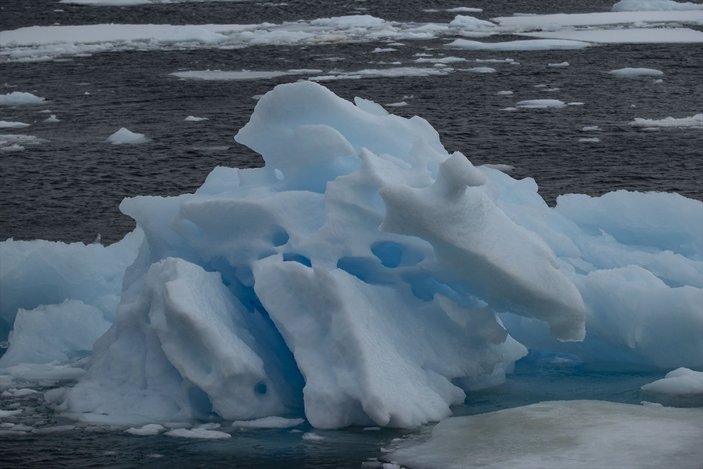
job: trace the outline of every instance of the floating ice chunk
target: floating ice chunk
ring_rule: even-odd
[[[680,118],[668,117],[661,119],[655,119],[635,118],[634,121],[630,122],[630,125],[637,127],[654,128],[693,128],[697,129],[699,128],[703,129],[703,113],[701,114],[697,114],[693,116]]]
[[[14,121],[8,121],[0,120],[0,129],[9,128],[14,128],[16,129],[21,128],[25,128],[30,126],[30,124]]]
[[[451,8],[444,10],[451,13],[479,13],[483,11],[483,9],[482,8],[470,7],[454,7],[456,8]]]
[[[55,123],[60,122],[60,118],[59,120],[56,115],[52,114],[49,117],[44,120],[44,122],[51,123]]]
[[[315,19],[310,22],[312,25],[341,27],[345,28],[368,27],[373,27],[380,26],[385,24],[385,20],[369,15],[349,15],[345,16]]]
[[[302,435],[302,439],[304,440],[311,441],[321,441],[326,439],[324,437],[313,432],[307,432]]]
[[[642,386],[642,390],[650,392],[680,396],[695,395],[699,395],[703,398],[703,372],[696,371],[683,367],[681,367],[666,374],[665,378],[647,384]]]
[[[595,125],[593,126],[586,126],[581,129],[584,132],[589,132],[600,131],[602,130],[599,126]]]
[[[568,67],[570,66],[569,62],[565,61],[557,63],[550,63],[549,62],[548,67],[553,68],[563,68]]]
[[[395,48],[380,48],[378,47],[374,49],[373,48],[372,53],[381,53],[394,52],[398,50]]]
[[[178,27],[174,27],[172,31],[160,37],[160,42],[167,44],[172,43],[195,42],[206,44],[216,44],[224,41],[228,39],[226,35],[206,29],[206,28],[190,25],[183,25]]]
[[[499,96],[511,96],[515,93],[513,91],[507,90],[502,90],[495,93]]]
[[[404,443],[390,455],[393,460],[419,469],[440,467],[453,468],[479,466],[494,467],[587,468],[612,466],[614,462],[621,467],[655,468],[668,466],[684,467],[703,458],[703,447],[699,444],[703,437],[703,409],[682,409],[624,404],[599,401],[558,401],[541,403],[472,416],[449,418],[434,427],[429,441]]]
[[[519,101],[516,106],[519,108],[536,109],[557,108],[561,108],[566,107],[566,103],[560,100],[552,99],[536,99],[532,100],[527,100]]]
[[[23,412],[23,410],[22,409],[8,410],[4,410],[0,409],[0,418],[5,418],[14,416],[19,414]]]
[[[49,142],[47,140],[30,135],[18,134],[0,134],[0,151],[6,152],[9,151],[19,151],[24,150],[26,146],[34,146]]]
[[[517,32],[536,30],[547,31],[568,30],[574,27],[588,27],[618,25],[629,27],[646,23],[660,24],[664,23],[683,24],[687,23],[698,24],[703,20],[703,13],[694,11],[644,11],[642,12],[607,12],[572,14],[557,13],[557,14],[512,16],[493,18],[492,20],[498,23],[502,30],[511,30]],[[656,31],[653,27],[650,31]]]
[[[31,93],[25,92],[19,92],[15,91],[7,94],[0,95],[0,105],[10,106],[33,105],[38,105],[45,104],[46,102],[45,98],[39,97]]]
[[[137,133],[133,132],[128,129],[123,127],[108,137],[107,142],[111,143],[115,145],[128,144],[140,144],[144,143],[148,141],[144,134]]]
[[[489,21],[479,19],[471,16],[458,15],[448,24],[452,28],[471,30],[481,30],[492,29],[496,28],[496,24]]]
[[[26,363],[68,362],[88,355],[95,341],[109,328],[111,323],[106,320],[101,310],[77,300],[68,300],[64,303],[53,305],[43,305],[31,310],[19,309],[9,339],[9,349],[0,359],[0,368]]]
[[[462,62],[466,62],[467,59],[460,57],[449,56],[445,57],[420,57],[414,60],[417,63],[439,63],[446,64]]]
[[[303,424],[305,420],[301,418],[290,419],[281,417],[266,417],[253,420],[235,421],[232,423],[232,427],[239,428],[258,429],[291,428]]]
[[[583,138],[579,138],[578,141],[582,143],[596,143],[600,142],[600,138],[594,137],[587,137]]]
[[[400,102],[396,102],[385,104],[385,106],[390,107],[403,107],[408,105],[409,104],[405,101],[398,101]]]
[[[229,81],[252,80],[272,79],[284,76],[296,75],[315,74],[321,73],[323,70],[315,69],[298,69],[300,70],[277,71],[252,71],[248,70],[236,71],[204,70],[205,71],[190,71],[174,72],[170,75],[185,79],[203,80],[214,81]]]
[[[309,78],[313,81],[327,81],[345,79],[378,78],[409,77],[443,76],[453,72],[453,69],[448,67],[444,68],[401,67],[378,69],[365,69],[356,71],[344,72],[331,75],[315,76]]]
[[[495,73],[497,72],[495,68],[489,67],[475,67],[467,69],[465,71],[473,73],[484,74],[490,74]]]
[[[591,46],[588,42],[573,40],[545,39],[531,40],[522,40],[490,43],[474,41],[463,39],[457,39],[447,44],[448,47],[471,50],[520,51],[548,50],[581,49]]]
[[[204,117],[198,117],[190,115],[184,119],[184,121],[189,122],[200,122],[204,121],[209,120],[208,118]]]
[[[156,435],[164,431],[165,427],[159,424],[147,424],[137,428],[133,427],[128,428],[125,432],[133,435],[142,436],[151,436]]]
[[[613,75],[617,77],[629,78],[640,77],[644,76],[647,77],[660,77],[664,75],[662,71],[654,69],[648,68],[632,68],[628,67],[626,68],[622,68],[609,71],[608,73]]]
[[[629,29],[598,29],[576,30],[564,30],[521,33],[519,35],[555,40],[562,40],[600,44],[657,44],[680,43],[703,43],[703,32],[686,28],[633,28]],[[701,13],[701,22],[703,22],[703,11]]]
[[[612,6],[611,10],[615,12],[624,11],[654,11],[699,10],[703,9],[703,4],[690,2],[679,2],[671,0],[620,0]]]
[[[202,428],[186,429],[181,428],[168,431],[165,435],[174,437],[200,439],[214,439],[214,440],[231,438],[231,435],[225,432],[214,430],[210,430]]]

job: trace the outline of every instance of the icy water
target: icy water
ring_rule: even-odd
[[[122,51],[60,58],[52,61],[0,63],[1,93],[29,91],[50,101],[44,106],[0,108],[0,120],[32,123],[28,129],[0,129],[0,134],[29,134],[47,141],[21,151],[0,153],[0,238],[91,241],[100,233],[104,242],[118,241],[134,224],[116,208],[124,197],[144,194],[171,195],[194,191],[215,165],[254,167],[263,163],[256,154],[232,141],[233,134],[247,122],[258,97],[276,85],[305,76],[246,81],[200,81],[179,79],[169,74],[184,70],[258,70],[321,69],[324,73],[418,65],[418,54],[449,55],[469,59],[456,68],[495,67],[494,75],[456,71],[445,76],[378,78],[322,82],[343,98],[365,97],[385,105],[405,101],[407,106],[387,108],[402,116],[421,115],[437,129],[447,150],[460,150],[476,164],[490,163],[514,165],[513,177],[535,177],[546,200],[552,205],[559,194],[573,192],[596,195],[615,189],[672,191],[703,200],[703,132],[699,129],[664,129],[654,133],[628,125],[635,118],[687,117],[703,111],[703,50],[699,44],[599,46],[577,51],[485,52],[445,49],[446,38],[402,42],[393,52],[373,53],[374,48],[392,47],[382,42],[339,43],[302,46],[265,46],[225,49]],[[80,426],[55,414],[36,393],[25,397],[0,396],[0,409],[23,409],[22,413],[2,420],[44,430],[20,436],[0,435],[0,467],[262,467],[359,468],[364,461],[384,458],[383,448],[416,431],[350,429],[331,432],[316,431],[322,440],[303,440],[302,435],[312,429],[233,431],[233,438],[223,441],[187,440],[163,436],[139,437],[98,427]],[[349,14],[369,14],[393,21],[450,22],[454,13],[422,11],[466,5],[460,2],[412,1],[323,1],[178,3],[124,8],[63,5],[53,1],[0,1],[0,31],[34,25],[120,23],[274,23]],[[662,374],[595,372],[576,363],[531,356],[520,362],[507,384],[470,395],[456,414],[478,413],[550,399],[600,399],[636,403],[649,398],[638,389]],[[538,13],[608,11],[613,1],[493,1],[470,2],[484,13],[468,13],[484,18],[521,12]],[[549,98],[584,104],[560,109],[502,111],[520,100]],[[613,78],[607,71],[623,67],[648,67],[664,71],[663,81]],[[122,126],[146,135],[151,141],[141,145],[111,145],[104,140]],[[41,391],[67,383],[26,384]],[[184,122],[187,115],[207,117],[207,122]],[[601,127],[599,132],[583,132],[588,125]],[[547,67],[568,60],[570,67]],[[514,92],[513,97],[496,94],[506,89]],[[514,62],[482,62],[494,59],[510,59]],[[44,122],[53,113],[60,122]],[[596,136],[599,142],[578,141]]]

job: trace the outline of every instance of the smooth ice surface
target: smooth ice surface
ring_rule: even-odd
[[[680,118],[668,117],[661,119],[636,118],[629,124],[636,127],[643,127],[686,128],[703,129],[703,113],[688,117],[684,117]]]
[[[92,422],[135,425],[191,421],[215,416],[236,422],[270,418],[305,419],[314,427],[374,426],[413,427],[450,416],[452,406],[464,402],[465,392],[501,383],[512,364],[531,348],[568,351],[595,368],[601,363],[665,369],[703,366],[703,203],[674,194],[616,192],[597,197],[562,195],[553,209],[544,202],[533,179],[517,180],[489,166],[476,167],[461,153],[448,154],[431,124],[419,117],[403,118],[366,99],[343,100],[316,82],[304,81],[278,86],[258,100],[253,116],[234,138],[263,156],[266,166],[254,169],[215,168],[196,192],[173,197],[137,197],[124,200],[119,208],[137,221],[138,231],[114,246],[8,241],[0,245],[10,262],[0,264],[1,309],[9,325],[19,308],[46,312],[70,299],[100,310],[112,325],[96,342],[85,373],[60,402],[69,416]],[[29,353],[9,347],[19,362],[2,373],[29,373]],[[368,18],[353,18],[349,22],[375,22]]]
[[[613,75],[617,77],[629,78],[645,76],[646,77],[661,77],[665,75],[662,71],[654,69],[641,67],[627,67],[609,71],[608,73]]]
[[[147,139],[144,134],[137,133],[133,132],[128,129],[123,127],[108,137],[107,141],[115,145],[130,144],[138,144],[145,143]]]
[[[642,390],[650,392],[679,396],[698,395],[703,398],[703,372],[681,367],[666,374],[665,378],[647,384],[642,386]]]
[[[560,100],[552,99],[536,99],[532,100],[526,100],[520,101],[515,105],[519,108],[536,109],[557,108],[561,108],[566,107],[566,103]]]
[[[612,11],[660,11],[683,10],[699,10],[703,9],[703,4],[691,2],[679,2],[671,0],[620,0],[611,7]]]
[[[417,469],[434,468],[458,469],[468,467],[534,468],[544,469],[551,468],[635,467],[640,468],[691,467],[691,461],[703,461],[703,409],[684,409],[624,404],[599,401],[552,401],[472,416],[445,419],[433,428],[428,441],[404,443],[387,457],[394,461]]]
[[[17,91],[9,93],[0,95],[0,105],[9,106],[36,105],[46,104],[46,100],[31,93],[25,92],[20,92]]]

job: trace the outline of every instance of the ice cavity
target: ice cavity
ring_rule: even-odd
[[[703,226],[703,204],[674,194],[613,193],[599,198],[564,196],[553,210],[539,197],[534,180],[516,180],[492,168],[473,166],[461,153],[447,154],[436,131],[423,119],[394,117],[378,104],[361,98],[349,103],[313,81],[278,86],[260,99],[249,122],[234,138],[263,155],[267,165],[256,169],[215,168],[198,191],[176,197],[140,197],[124,200],[120,210],[135,219],[144,236],[134,263],[126,270],[111,257],[101,258],[97,267],[124,276],[120,303],[112,326],[96,343],[88,371],[66,395],[64,410],[83,420],[133,425],[205,418],[213,414],[238,421],[271,417],[306,418],[316,428],[333,428],[351,425],[408,427],[448,417],[451,405],[463,402],[466,391],[501,382],[513,362],[525,354],[526,348],[512,338],[513,332],[530,346],[575,348],[578,353],[664,367],[697,366],[702,353]],[[23,256],[17,254],[17,288],[42,282],[48,292],[70,272],[54,278],[50,271],[21,269]],[[38,304],[33,296],[18,298],[11,306],[27,309],[72,298],[99,307],[83,285],[77,292],[63,291]],[[61,258],[55,264],[64,267],[74,260]],[[23,246],[8,242],[10,252]],[[117,291],[111,283],[105,294]]]

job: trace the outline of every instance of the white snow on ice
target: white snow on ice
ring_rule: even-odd
[[[661,71],[656,69],[646,68],[639,68],[627,67],[609,71],[608,73],[613,75],[617,77],[628,78],[643,77],[641,76],[650,77],[660,77],[665,74]]]
[[[15,91],[7,94],[0,95],[0,105],[9,106],[34,105],[38,105],[45,104],[46,102],[45,98],[39,97],[31,93],[25,92],[19,92]],[[0,46],[2,43],[2,39],[0,39]]]
[[[637,127],[654,128],[698,128],[703,129],[703,113],[692,116],[680,118],[668,117],[661,119],[657,119],[635,118],[634,121],[630,122],[630,125]]]
[[[144,143],[148,140],[144,134],[137,133],[133,132],[128,129],[123,127],[117,131],[112,134],[107,138],[107,142],[111,143],[115,145],[130,144],[140,144]]]
[[[642,386],[642,390],[650,392],[679,396],[698,395],[703,396],[703,372],[699,371],[695,371],[684,367],[681,367],[666,374],[665,378],[647,384]]]

